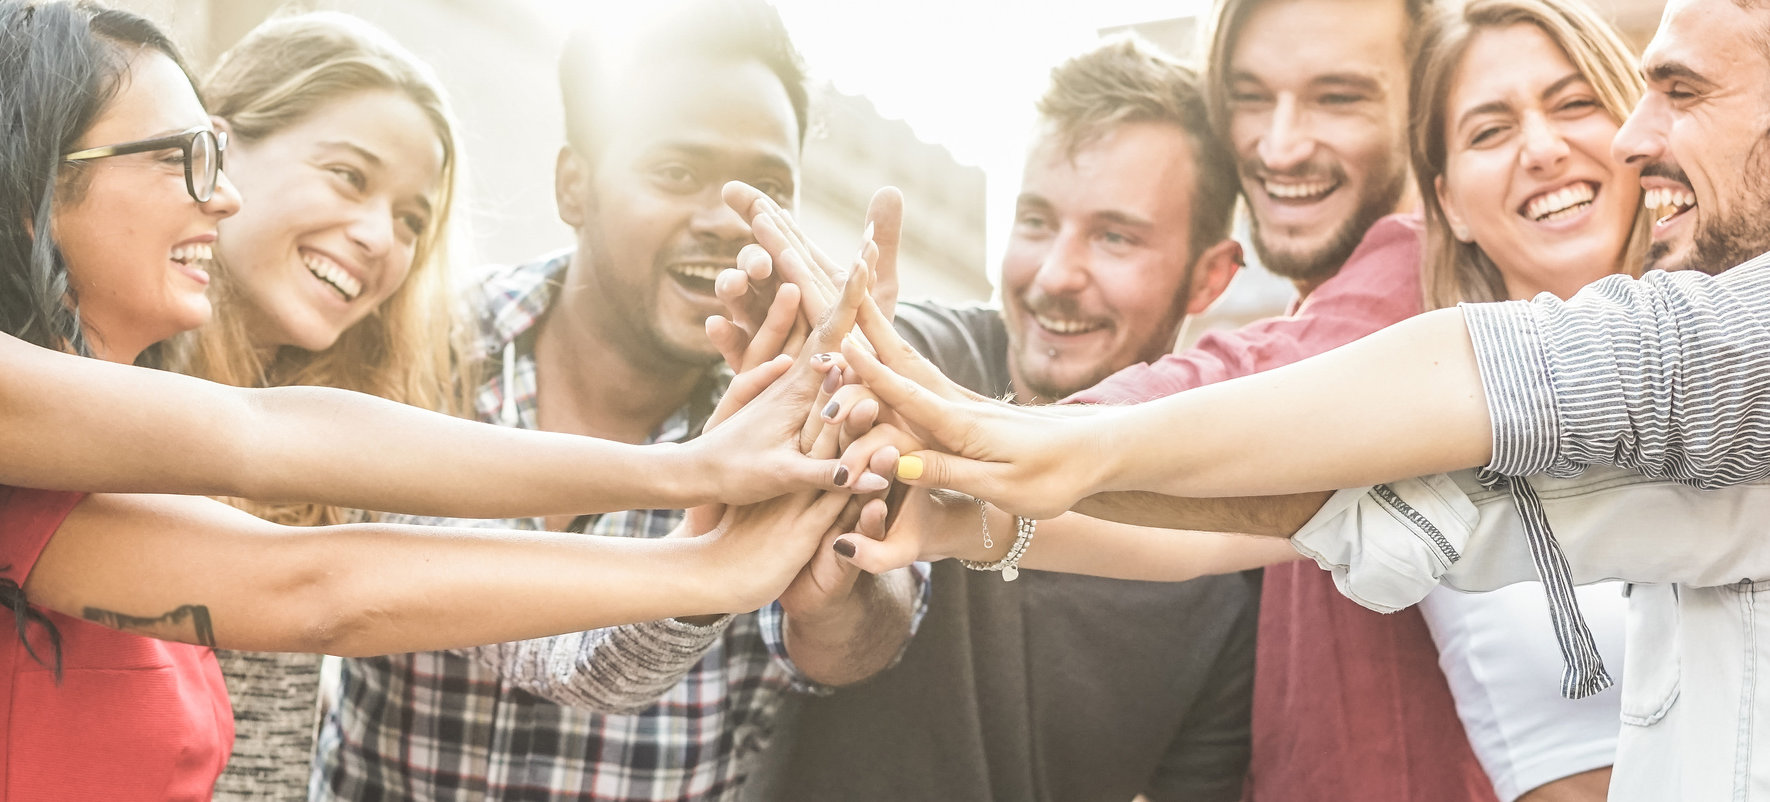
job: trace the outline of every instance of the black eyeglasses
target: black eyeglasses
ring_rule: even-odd
[[[217,185],[227,144],[227,132],[217,132],[206,126],[198,126],[173,135],[126,143],[98,147],[65,154],[63,162],[78,162],[179,147],[183,152],[186,187],[191,197],[199,203],[206,203],[212,198]]]

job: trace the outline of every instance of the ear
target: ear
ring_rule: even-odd
[[[556,159],[555,184],[556,204],[561,221],[575,229],[583,227],[588,221],[587,203],[591,172],[590,165],[575,149],[568,145],[561,148]]]
[[[1472,237],[1458,208],[1451,202],[1445,187],[1444,176],[1440,175],[1434,179],[1434,189],[1440,207],[1443,211],[1454,237],[1458,240],[1465,243],[1472,242]]]
[[[225,119],[217,115],[210,115],[212,126],[217,133],[227,133],[231,136],[231,124]]]
[[[1233,239],[1224,239],[1202,252],[1194,265],[1189,297],[1186,310],[1189,316],[1202,313],[1222,295],[1243,264],[1242,245]]]

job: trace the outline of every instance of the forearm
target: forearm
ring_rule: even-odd
[[[1294,534],[1310,520],[1332,494],[1329,490],[1283,496],[1266,496],[1211,498],[1183,498],[1144,492],[1114,492],[1098,494],[1084,499],[1075,506],[1074,511],[1094,518],[1139,526],[1286,537]]]
[[[707,541],[692,539],[646,540],[537,533],[506,533],[373,524],[301,529],[272,526],[205,499],[147,496],[101,496],[84,501],[62,525],[29,576],[25,591],[36,604],[148,636],[246,650],[320,652],[352,656],[449,648],[524,639],[678,615],[727,612],[757,595],[755,587],[739,589],[750,577],[720,575]]]
[[[1030,545],[1019,565],[1026,568],[1130,580],[1182,582],[1201,576],[1236,572],[1301,558],[1285,539],[1137,526],[1107,521],[1072,513],[1041,522]],[[998,539],[998,552],[1008,548]],[[1001,531],[1014,532],[1009,524]]]
[[[182,493],[321,503],[344,507],[454,517],[489,518],[596,512],[635,508],[679,508],[711,500],[708,472],[696,469],[679,447],[635,446],[594,439],[481,425],[364,395],[326,388],[237,389],[182,376],[50,352],[10,338],[0,338],[0,359],[9,372],[0,399],[0,482],[21,486],[100,492]]]
[[[1099,433],[1107,460],[1089,490],[1141,490],[1177,496],[1232,496],[1320,491],[1484,465],[1491,454],[1491,427],[1481,379],[1459,309],[1428,313],[1331,352],[1289,366],[1087,418],[1077,422]]]
[[[910,636],[915,613],[916,585],[910,568],[902,568],[876,575],[860,572],[849,595],[815,614],[788,614],[785,619],[783,640],[787,653],[801,673],[817,683],[832,686],[849,685],[869,678],[892,664]]]
[[[699,626],[667,619],[549,637],[461,649],[461,653],[495,671],[506,683],[556,703],[606,714],[632,714],[651,706],[689,672],[724,633],[731,616],[718,616],[710,626]]]

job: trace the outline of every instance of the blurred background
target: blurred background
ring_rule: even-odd
[[[877,186],[901,187],[908,201],[901,273],[905,297],[986,301],[990,296],[1013,211],[1035,103],[1051,67],[1106,35],[1129,29],[1184,58],[1192,53],[1209,0],[1090,0],[1086,2],[1007,3],[1000,0],[899,0],[889,4],[834,0],[774,0],[817,83],[813,132],[806,142],[798,217],[814,239],[840,252],[858,239],[867,200]],[[588,17],[618,22],[642,11],[643,0],[183,0],[110,0],[169,26],[199,72],[248,30],[281,9],[335,9],[357,14],[385,28],[434,66],[453,97],[471,175],[467,209],[480,261],[515,263],[570,244],[570,233],[554,213],[552,168],[564,134],[556,77],[556,56],[568,30]],[[1292,296],[1291,286],[1253,265],[1205,317],[1188,326],[1187,336],[1281,312]],[[1657,26],[1663,0],[1590,0],[1641,48]]]

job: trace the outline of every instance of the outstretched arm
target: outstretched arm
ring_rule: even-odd
[[[0,335],[0,483],[17,486],[103,492],[159,492],[233,496],[269,501],[301,500],[364,509],[455,517],[515,517],[646,508],[685,507],[712,501],[751,502],[797,489],[833,486],[834,462],[806,459],[798,448],[793,399],[801,411],[822,377],[806,365],[811,351],[832,349],[838,335],[810,346],[798,365],[771,386],[748,388],[765,397],[738,414],[744,420],[702,443],[637,446],[584,437],[497,427],[466,421],[343,390],[307,387],[244,390],[168,373],[70,356]]]
[[[521,639],[673,616],[748,611],[779,595],[816,547],[848,498],[844,493],[794,495],[728,511],[718,530],[701,537],[650,540],[371,524],[304,528],[279,527],[210,499],[151,495],[94,495],[73,508],[37,560],[23,584],[28,599],[42,607],[146,636],[237,649],[363,655],[438,649]]]

